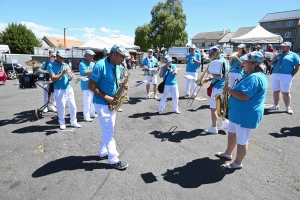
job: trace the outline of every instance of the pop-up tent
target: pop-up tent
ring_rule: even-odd
[[[13,70],[14,75],[15,73],[15,71],[11,56],[11,53],[8,45],[0,45],[0,54],[2,54],[8,52],[9,54],[10,59]]]
[[[232,37],[230,41],[233,43],[282,43],[283,41],[282,37],[279,35],[274,34],[268,31],[259,25],[246,34],[239,37],[233,38]]]

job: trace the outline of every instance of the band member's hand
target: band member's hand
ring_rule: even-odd
[[[105,98],[105,99],[109,104],[116,105],[118,102],[119,101],[110,96],[106,95]]]
[[[224,86],[223,91],[223,93],[227,93],[230,88],[229,86]]]
[[[67,74],[68,72],[68,68],[64,70],[63,69],[62,74]]]
[[[211,79],[207,78],[203,80],[202,81],[203,84],[208,82],[208,81]]]
[[[128,90],[129,88],[129,84],[127,83],[124,87],[125,90]]]

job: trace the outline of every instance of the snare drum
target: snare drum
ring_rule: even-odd
[[[36,75],[33,73],[29,73],[25,74],[18,74],[19,84],[19,88],[22,89],[30,89],[35,88],[37,87],[35,83],[36,81]]]
[[[152,76],[156,75],[158,71],[157,68],[150,68],[145,70],[145,75],[148,76]]]
[[[37,78],[37,81],[44,82],[50,82],[50,77],[49,73],[45,72],[36,72],[37,76],[36,74]]]

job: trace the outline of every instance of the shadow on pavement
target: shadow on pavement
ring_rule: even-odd
[[[222,180],[226,176],[224,175],[230,174],[234,172],[234,170],[225,169],[220,166],[225,162],[222,160],[213,160],[206,157],[205,158],[197,159],[190,162],[185,165],[186,166],[179,167],[169,170],[162,175],[164,180],[172,183],[177,184],[184,188],[196,188],[204,184],[209,184],[218,182]]]
[[[74,170],[83,169],[86,171],[92,171],[95,169],[111,169],[110,165],[106,163],[90,162],[93,161],[99,161],[101,157],[97,156],[69,156],[64,158],[63,158],[52,161],[46,164],[35,171],[32,175],[33,178],[36,178],[45,176],[67,170]]]
[[[165,115],[176,114],[173,112],[168,112],[161,114],[160,114],[157,112],[150,112],[152,113],[148,112],[144,112],[146,113],[138,113],[128,116],[130,118],[141,118],[145,120],[150,119],[151,119],[152,116]]]
[[[24,128],[17,129],[11,132],[14,133],[22,134],[29,133],[33,133],[37,132],[42,133],[40,132],[45,132],[45,135],[50,135],[56,133],[58,133],[57,129],[60,127],[58,125],[54,126],[41,126],[33,125],[35,126],[22,127]]]
[[[10,124],[19,124],[28,122],[32,122],[36,120],[35,114],[35,110],[32,110],[28,111],[24,111],[19,113],[15,113],[14,116],[16,116],[12,119],[2,120],[0,120],[0,126],[4,126]]]
[[[289,127],[284,127],[283,129],[282,127],[280,131],[281,133],[282,134],[278,133],[268,133],[272,136],[276,138],[288,137],[291,136],[300,137],[300,127],[295,127],[287,128]]]
[[[210,109],[210,106],[208,105],[201,105],[199,108],[195,109],[189,109],[186,111],[195,112],[199,110],[206,109]]]
[[[154,131],[150,133],[148,133],[154,135],[155,138],[161,139],[161,141],[165,141],[167,140],[171,142],[176,142],[178,143],[185,139],[189,139],[194,138],[200,136],[206,136],[211,134],[205,134],[203,129],[197,129],[190,131],[192,132],[184,131],[175,131],[175,130],[177,127],[172,131],[169,130],[169,131],[165,133],[160,131]],[[172,127],[171,128],[172,130]]]
[[[286,113],[287,115],[286,111],[271,110],[270,110],[266,109],[264,111],[264,115],[277,114],[279,114]]]
[[[140,100],[145,98],[135,97],[129,97],[128,105],[129,104],[138,104],[136,103],[140,102],[142,101]]]

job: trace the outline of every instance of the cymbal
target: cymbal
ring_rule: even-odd
[[[41,65],[41,63],[39,61],[35,60],[28,60],[30,61],[26,61],[25,64],[28,66],[37,67]]]

